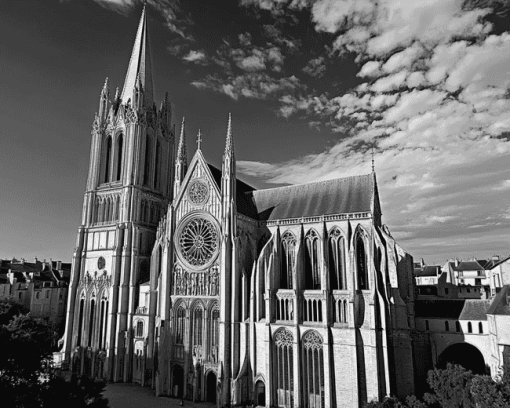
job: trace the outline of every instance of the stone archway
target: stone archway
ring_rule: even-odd
[[[209,372],[206,377],[206,400],[209,402],[216,404],[217,400],[216,395],[216,387],[217,379],[216,375],[213,371],[209,371]]]
[[[458,364],[476,374],[486,374],[486,365],[482,353],[473,345],[466,343],[456,343],[447,347],[439,356],[437,366],[439,368],[446,368],[447,363]]]
[[[183,368],[179,365],[175,365],[172,370],[172,396],[178,398],[183,398],[184,386],[184,373]]]
[[[265,386],[264,382],[260,380],[258,380],[255,385],[255,393],[256,397],[255,398],[256,405],[260,406],[264,406],[266,405],[266,401]]]

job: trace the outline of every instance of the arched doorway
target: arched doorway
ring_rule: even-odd
[[[184,385],[183,383],[184,379],[184,375],[183,368],[179,365],[175,365],[172,371],[172,393],[173,397],[180,398],[184,397],[183,396]]]
[[[207,374],[206,383],[206,397],[207,401],[216,404],[216,384],[217,380],[216,375],[213,371],[211,371]]]
[[[256,404],[259,406],[265,406],[266,404],[265,386],[264,382],[258,380],[255,386]]]
[[[473,345],[466,343],[458,343],[451,345],[444,350],[439,357],[437,365],[438,368],[446,368],[447,363],[458,364],[476,374],[486,374],[486,368],[484,359],[482,353]]]

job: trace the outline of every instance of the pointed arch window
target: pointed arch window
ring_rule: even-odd
[[[281,329],[276,332],[274,336],[275,346],[275,362],[277,397],[277,405],[280,407],[293,407],[294,382],[293,363],[293,335],[289,330]]]
[[[483,326],[482,322],[479,322],[479,333],[482,334],[483,334]]]
[[[281,265],[280,288],[283,289],[293,289],[293,277],[295,268],[296,238],[290,231],[286,231],[283,235],[281,241]]]
[[[106,183],[110,181],[110,170],[111,164],[112,144],[112,140],[111,136],[108,136],[106,141],[106,145],[105,164],[103,171],[103,182]]]
[[[219,319],[220,315],[219,310],[217,306],[212,309],[211,318],[211,324],[210,322],[211,327],[210,331],[211,335],[210,347],[211,359],[215,364],[218,359],[218,355],[219,333]]]
[[[78,333],[77,346],[81,346],[83,328],[83,324],[84,310],[85,299],[81,297],[79,309],[78,324]]]
[[[367,264],[367,259],[364,239],[359,234],[356,240],[356,261],[357,269],[358,289],[365,290],[369,289],[368,275]]]
[[[193,345],[196,346],[202,346],[203,330],[203,310],[200,305],[195,308],[194,314],[193,325]]]
[[[310,230],[305,237],[305,244],[306,248],[305,255],[305,289],[321,289],[321,280],[319,264],[319,256],[318,252],[319,237],[318,233],[314,230]]]
[[[150,177],[151,157],[151,149],[152,141],[150,135],[147,134],[146,137],[145,151],[144,170],[143,183],[144,185],[148,185],[150,181]]]
[[[177,310],[176,332],[175,339],[176,344],[181,345],[185,344],[184,343],[185,321],[185,311],[184,309],[181,305]]]
[[[472,329],[472,323],[470,322],[468,322],[468,333],[472,333],[473,332]]]
[[[93,298],[90,303],[89,325],[88,340],[88,347],[92,346],[93,333],[94,329],[94,320],[95,314],[94,316],[95,308],[95,301]]]
[[[160,174],[161,149],[161,145],[158,139],[156,143],[155,159],[155,163],[154,184],[154,188],[159,190]]]
[[[117,158],[116,175],[115,180],[121,180],[122,175],[123,157],[123,135],[122,133],[118,135],[117,142]]]
[[[324,372],[323,349],[323,341],[321,336],[316,331],[309,331],[303,336],[302,347],[302,371],[304,379],[303,383],[304,387],[303,393],[309,401],[307,405],[305,401],[305,406],[316,408],[321,408],[325,407],[324,400]]]
[[[347,285],[345,261],[345,239],[338,228],[335,228],[330,232],[328,241],[329,257],[329,267],[330,289],[333,290],[343,290],[347,289]]]

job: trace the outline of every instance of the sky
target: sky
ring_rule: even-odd
[[[443,263],[452,256],[464,259],[510,254],[510,3],[506,0],[245,0],[195,1],[147,0],[147,6],[157,106],[167,90],[173,103],[175,124],[185,115],[190,155],[194,152],[198,128],[202,134],[202,150],[207,160],[219,167],[224,146],[228,113],[232,113],[238,177],[260,189],[370,173],[373,150],[384,222],[402,247],[417,259],[424,258],[427,263]],[[92,123],[105,77],[109,77],[110,86],[122,88],[142,8],[139,0],[0,0],[0,258],[71,259],[80,221],[89,160]]]

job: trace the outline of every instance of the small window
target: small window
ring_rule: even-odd
[[[59,298],[62,299],[63,295],[62,290],[60,290],[59,293]]]
[[[479,322],[479,333],[482,334],[483,334],[483,326],[482,322]]]
[[[427,320],[425,320],[425,328],[428,332],[429,330],[429,321]]]
[[[137,337],[143,337],[144,328],[143,327],[143,323],[142,321],[138,321],[137,323],[136,334]]]
[[[46,293],[46,298],[49,298],[49,290],[47,290]]]
[[[470,322],[468,322],[468,333],[472,333],[472,323]]]
[[[449,289],[447,288],[445,288],[444,292],[446,295],[449,294]]]
[[[470,288],[467,288],[467,293],[470,293]]]
[[[40,295],[40,292],[36,292],[36,299],[39,299]]]
[[[21,299],[22,294],[20,291],[18,294],[18,298]]]
[[[449,329],[449,322],[447,321],[445,321],[445,331],[447,331],[448,333]]]
[[[460,322],[458,321],[456,321],[456,332],[460,332],[461,330]]]

